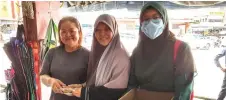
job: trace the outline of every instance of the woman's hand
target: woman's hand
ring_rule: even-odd
[[[63,93],[61,90],[62,87],[66,86],[63,82],[59,80],[54,78],[50,78],[48,81],[50,84],[54,93]]]
[[[81,97],[81,93],[82,87],[78,88],[74,88],[72,92],[73,95],[80,98]]]

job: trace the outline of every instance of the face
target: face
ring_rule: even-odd
[[[113,37],[113,34],[111,30],[107,25],[103,23],[99,23],[96,28],[95,31],[95,37],[100,44],[104,46],[107,46],[111,41]]]
[[[156,19],[161,18],[161,16],[157,10],[153,9],[150,9],[146,10],[143,14],[142,18],[142,22],[148,20],[152,19]]]
[[[64,44],[68,46],[73,47],[78,45],[79,37],[79,31],[75,24],[76,23],[73,23],[69,21],[66,21],[62,23],[60,29],[60,38],[63,43]]]

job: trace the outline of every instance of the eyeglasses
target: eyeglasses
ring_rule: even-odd
[[[148,20],[157,19],[161,18],[162,20],[162,18],[159,14],[155,14],[151,16],[143,16],[143,20],[145,21]]]

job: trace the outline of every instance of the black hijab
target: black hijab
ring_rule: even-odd
[[[150,2],[146,4],[145,4],[142,9],[140,15],[140,26],[141,26],[141,22],[143,21],[142,17],[146,11],[150,9],[154,9],[158,11],[160,14],[162,18],[165,25],[164,31],[163,32],[160,36],[153,40],[147,37],[141,30],[141,27],[140,29],[139,34],[140,36],[138,44],[136,49],[135,52],[140,52],[138,53],[141,57],[142,55],[142,60],[150,61],[148,62],[150,63],[155,62],[155,61],[157,58],[161,53],[166,45],[169,39],[170,40],[175,40],[174,34],[169,31],[168,22],[169,22],[167,12],[165,8],[163,6],[156,2]]]

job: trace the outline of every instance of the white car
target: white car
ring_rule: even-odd
[[[213,42],[210,38],[199,35],[189,34],[190,35],[186,35],[181,38],[180,39],[188,43],[192,50],[193,49],[202,49],[209,50],[211,46],[212,47],[214,44],[214,40]]]
[[[2,40],[5,41],[9,41],[10,39],[10,34],[1,33],[3,34],[1,34],[2,36]]]
[[[221,43],[221,47],[226,47],[226,36],[221,36],[220,39]]]
[[[91,48],[93,38],[93,34],[89,33],[88,33],[84,36],[83,41],[83,43],[84,47],[85,47],[90,50]]]
[[[131,54],[136,46],[137,44],[138,39],[137,38],[134,34],[130,33],[120,33],[120,37],[121,41],[126,49],[128,53],[130,53]]]
[[[214,43],[214,42],[209,39],[208,39],[205,37],[200,37],[195,41],[197,44],[197,48],[200,49],[204,49],[209,50],[211,46],[212,47]]]

